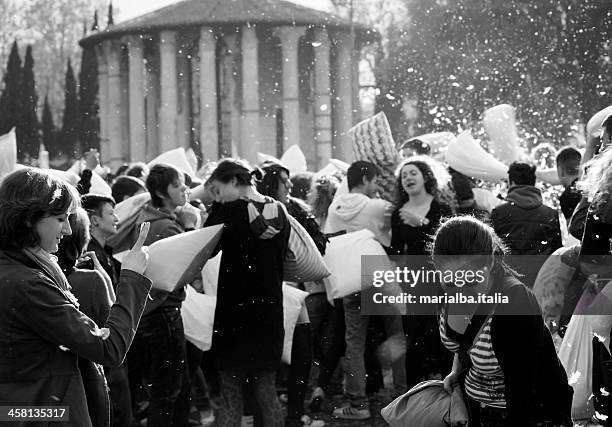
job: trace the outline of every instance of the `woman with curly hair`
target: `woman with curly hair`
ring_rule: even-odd
[[[396,203],[391,218],[391,244],[389,252],[392,255],[403,255],[422,256],[410,258],[406,266],[414,270],[426,267],[428,262],[424,256],[429,254],[428,247],[443,217],[451,216],[453,212],[449,204],[445,203],[433,168],[425,158],[412,157],[406,160],[398,169],[396,187]],[[410,344],[406,353],[406,368],[407,386],[410,388],[423,380],[430,378],[440,378],[450,365],[451,361],[450,353],[443,348],[438,337],[437,324],[434,316],[418,314],[409,310],[409,315],[403,317],[404,331]]]
[[[433,168],[425,159],[415,158],[409,158],[401,164],[397,171],[395,210],[392,214],[391,221],[392,236],[390,254],[397,255],[426,255],[428,245],[440,222],[441,218],[454,214],[449,203],[445,202],[445,197],[442,192]]]

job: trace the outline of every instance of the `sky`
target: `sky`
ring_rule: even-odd
[[[182,0],[113,0],[113,5],[117,11],[115,14],[115,22],[121,22],[141,15],[180,1]],[[314,8],[328,11],[331,6],[331,0],[290,0],[291,2]],[[204,2],[208,0],[200,0]]]

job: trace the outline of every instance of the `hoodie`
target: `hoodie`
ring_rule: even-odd
[[[392,204],[381,199],[373,199],[361,193],[344,193],[335,198],[329,208],[328,213],[327,221],[325,225],[325,233],[330,234],[342,231],[351,232],[367,229],[372,232],[383,246],[389,246],[390,242],[390,215]]]
[[[152,206],[149,201],[142,209],[136,221],[136,225],[132,230],[132,243],[136,241],[139,233],[140,225],[145,222],[150,222],[150,229],[144,244],[147,246],[159,240],[185,232],[184,228],[174,213],[166,212]],[[150,295],[152,299],[148,300],[143,315],[143,317],[160,307],[177,307],[180,309],[182,301],[185,299],[185,288],[181,288],[169,293],[155,289],[151,290]],[[151,278],[154,282],[156,278]]]
[[[537,187],[529,185],[515,185],[510,187],[506,199],[507,200],[524,209],[531,210],[539,207],[543,205],[541,191]]]
[[[526,185],[517,185],[510,188],[505,202],[493,209],[491,216],[491,222],[496,233],[509,247],[511,255],[549,255],[557,249],[562,246],[561,232],[558,212],[554,209],[543,204],[540,190],[534,186]],[[517,269],[519,273],[524,274],[524,283],[531,288],[544,257],[517,257],[510,264]]]

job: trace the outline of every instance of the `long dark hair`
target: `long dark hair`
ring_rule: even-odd
[[[424,188],[427,193],[433,196],[438,202],[440,198],[440,192],[437,179],[432,169],[425,161],[419,160],[408,160],[401,164],[398,170],[395,188],[395,206],[399,208],[405,204],[409,199],[409,196],[403,187],[402,183],[401,172],[405,166],[410,165],[417,167],[423,176],[424,182]]]
[[[281,183],[280,177],[282,172],[286,173],[289,178],[290,174],[289,169],[280,163],[268,161],[261,164],[260,167],[263,170],[264,174],[263,178],[257,182],[257,191],[263,195],[277,199],[278,195],[278,190]]]
[[[446,220],[438,228],[430,245],[430,252],[435,263],[437,258],[448,256],[494,256],[493,274],[519,276],[505,261],[505,257],[510,252],[491,226],[471,216],[458,216]]]
[[[228,158],[219,162],[218,164],[211,174],[206,183],[217,181],[224,183],[228,183],[235,177],[238,185],[247,186],[254,184],[254,181],[260,180],[264,177],[262,171],[256,168],[252,170],[247,163],[237,159]]]
[[[75,212],[70,215],[68,220],[72,230],[72,234],[63,237],[58,247],[58,251],[56,255],[58,258],[58,262],[63,271],[68,274],[74,269],[78,260],[87,246],[90,240],[89,227],[89,222],[88,213],[82,208],[78,208]]]

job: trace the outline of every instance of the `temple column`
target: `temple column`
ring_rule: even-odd
[[[250,162],[256,162],[260,145],[259,134],[259,119],[260,115],[259,106],[258,53],[258,41],[255,27],[252,25],[246,25],[242,27],[241,35],[242,63],[242,118],[241,147],[242,151],[240,154]]]
[[[282,59],[282,80],[283,110],[283,143],[284,149],[291,145],[296,144],[300,145],[300,121],[299,98],[299,75],[298,60],[299,40],[305,33],[306,27],[300,27],[286,26],[276,29],[276,35],[281,39]]]
[[[145,113],[145,91],[146,77],[144,64],[143,43],[141,36],[131,36],[128,42],[129,58],[129,116],[130,120],[129,129],[130,153],[130,161],[145,161],[146,157],[146,136]]]
[[[216,39],[212,28],[203,26],[200,32],[199,47],[200,71],[200,83],[199,87],[200,93],[200,143],[202,158],[204,162],[213,161],[219,158],[218,122],[217,99],[216,52]]]
[[[121,98],[122,98],[121,87],[120,68],[121,50],[121,46],[118,42],[104,41],[107,50],[108,78],[108,100],[109,110],[107,111],[108,123],[109,155],[107,163],[114,172],[124,161],[122,143],[123,134],[122,123],[123,125]]]
[[[353,124],[353,79],[352,75],[353,67],[353,50],[354,40],[350,33],[344,32],[337,32],[334,36],[336,50],[335,95],[335,100],[333,112],[334,122],[333,148],[332,153],[333,157],[349,162],[353,160],[352,141],[348,133]]]
[[[102,162],[107,163],[110,159],[110,149],[108,133],[108,101],[108,71],[106,50],[106,44],[101,44],[96,46],[96,50],[98,65],[99,100],[99,111],[100,133],[99,137],[100,141],[100,151]],[[49,150],[50,146],[45,148]]]
[[[316,170],[326,165],[332,156],[332,130],[331,115],[332,111],[330,89],[330,42],[326,28],[316,28],[314,35],[314,55],[315,59],[314,76],[314,131],[315,147],[317,158]]]
[[[161,96],[160,115],[159,119],[160,125],[160,152],[162,153],[178,147],[177,140],[177,125],[176,121],[178,112],[177,101],[177,88],[176,39],[176,31],[165,30],[160,32],[160,87]]]

